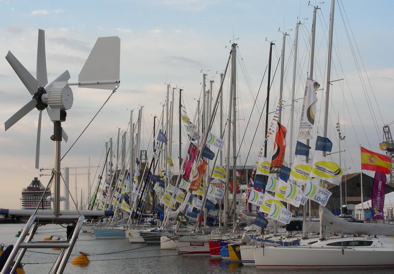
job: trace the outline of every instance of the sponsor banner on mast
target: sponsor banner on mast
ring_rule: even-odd
[[[190,191],[194,191],[199,189],[200,187],[202,178],[207,168],[207,163],[205,160],[201,159],[200,160],[197,169],[194,173],[189,190]]]
[[[293,166],[291,170],[290,180],[301,181],[305,182],[305,181],[309,180],[310,170],[311,172],[311,167],[310,165],[306,163],[302,163],[298,157],[295,157],[294,160]]]
[[[380,172],[376,172],[375,174],[373,187],[372,194],[372,207],[375,211],[373,216],[372,216],[374,220],[383,220],[383,212],[385,196],[385,192],[386,176],[384,173]]]
[[[339,185],[340,184],[343,172],[340,166],[317,153],[315,153],[314,156],[313,160],[314,162],[310,172],[314,174],[314,175],[323,179],[333,184]]]
[[[277,125],[278,125],[276,134],[275,138],[274,149],[274,154],[272,157],[270,172],[271,173],[279,173],[281,172],[281,168],[283,164],[284,160],[286,147],[286,143],[285,139],[287,131],[285,127],[278,122]]]
[[[183,176],[185,179],[189,179],[193,164],[196,158],[197,152],[197,147],[193,144],[191,143],[188,149],[188,153],[187,153],[183,170]]]
[[[321,86],[317,82],[311,79],[307,79],[306,85],[302,110],[300,123],[299,134],[298,139],[313,139],[313,128],[315,120],[316,108],[317,97],[316,96],[316,90]]]
[[[304,196],[318,203],[323,206],[327,206],[326,205],[332,193],[330,191],[319,186],[314,182],[317,180],[311,181],[310,180],[305,184],[304,191]]]

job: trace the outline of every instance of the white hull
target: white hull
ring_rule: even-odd
[[[264,248],[256,247],[254,251],[255,264],[257,268],[266,269],[290,269],[299,268],[303,269],[308,268],[351,268],[358,267],[362,268],[369,267],[394,267],[394,249],[374,247],[355,248],[327,247],[272,247],[268,246]]]
[[[242,245],[240,245],[241,258],[243,266],[255,266],[254,249],[255,249],[254,246]]]
[[[145,243],[144,239],[140,236],[140,230],[136,229],[129,229],[127,230],[126,231],[126,236],[130,243]]]
[[[175,250],[177,249],[177,246],[173,240],[166,236],[161,236],[160,243],[160,249],[164,249]]]
[[[210,256],[209,247],[209,241],[210,237],[202,236],[190,236],[186,237],[181,237],[175,240],[174,241],[177,246],[178,252],[182,253],[184,255],[205,255]]]

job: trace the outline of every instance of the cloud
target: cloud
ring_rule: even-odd
[[[24,30],[24,29],[20,27],[10,26],[8,28],[7,26],[7,31],[13,34],[19,34],[23,32]]]
[[[126,29],[116,28],[114,29],[122,33],[131,33],[131,30],[130,29]]]
[[[64,12],[64,10],[60,9],[51,11],[47,10],[36,10],[31,12],[31,15],[48,15],[53,13],[56,14]]]
[[[197,67],[202,67],[204,66],[203,63],[200,62],[189,58],[178,56],[170,56],[165,58],[170,62],[175,63],[173,64],[188,65],[193,65]]]
[[[155,29],[148,32],[151,33],[159,33],[163,31],[160,29]]]
[[[160,1],[156,1],[156,4],[166,6],[171,6],[171,7],[183,10],[192,11],[198,11],[205,10],[208,6],[212,5],[216,5],[218,1],[212,0],[162,0]]]
[[[85,59],[80,57],[66,54],[50,54],[47,56],[51,59],[55,60],[60,63],[67,63],[65,64],[74,63],[81,63],[85,62]]]
[[[34,10],[36,11],[32,11],[31,15],[48,15],[49,13],[49,11],[47,10]]]
[[[68,48],[85,52],[90,52],[91,50],[91,48],[86,44],[89,44],[84,41],[83,41],[71,38],[60,37],[57,37],[53,38],[48,38],[48,40],[52,40],[51,41],[64,46]]]

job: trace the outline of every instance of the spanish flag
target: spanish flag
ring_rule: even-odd
[[[387,156],[370,151],[362,147],[361,148],[361,169],[374,171],[381,172],[386,174],[390,174],[391,164],[391,159]]]

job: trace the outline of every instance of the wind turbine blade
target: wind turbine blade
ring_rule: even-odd
[[[6,57],[5,57],[9,63],[23,83],[30,93],[32,95],[33,95],[37,92],[38,88],[38,83],[37,81],[18,60],[13,54],[9,51]]]
[[[70,75],[67,69],[65,72],[64,72],[53,81],[47,86],[45,88],[48,92],[54,85],[58,84],[62,84],[60,85],[65,86],[67,81],[70,79]]]
[[[5,131],[7,130],[22,118],[32,110],[35,108],[37,103],[35,99],[32,99],[31,101],[24,106],[10,118],[5,122]]]
[[[62,136],[65,142],[69,141],[68,140],[68,136],[62,127]]]
[[[44,87],[46,86],[48,82],[47,75],[46,61],[45,40],[45,34],[44,30],[39,29],[38,36],[37,58],[36,78],[40,87]]]
[[[36,153],[36,157],[35,168],[38,169],[39,169],[39,164],[40,150],[40,146],[41,128],[42,114],[42,110],[40,110],[39,113],[38,125],[37,130],[37,136]]]
[[[62,127],[62,137],[65,142],[69,141],[68,140],[68,136]],[[46,106],[48,107],[46,108],[48,116],[50,117],[50,110],[51,110],[50,106]]]

